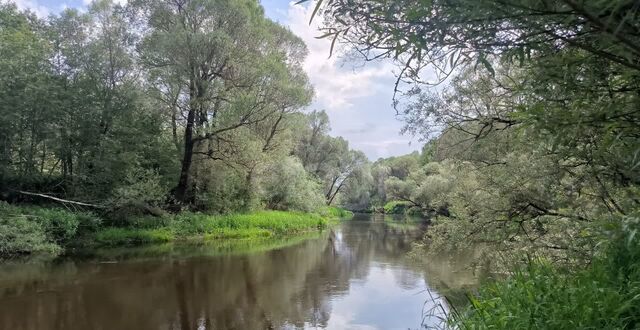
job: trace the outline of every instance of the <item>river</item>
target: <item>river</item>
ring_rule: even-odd
[[[438,322],[446,303],[435,305],[432,301],[441,294],[460,298],[460,293],[475,286],[477,280],[461,256],[442,256],[419,263],[406,256],[412,244],[422,237],[425,227],[416,222],[399,221],[379,215],[357,215],[353,219],[321,233],[299,237],[266,241],[230,241],[209,243],[205,245],[179,244],[130,249],[104,250],[81,256],[13,262],[0,265],[0,329],[22,330],[71,329],[300,329],[423,329]]]

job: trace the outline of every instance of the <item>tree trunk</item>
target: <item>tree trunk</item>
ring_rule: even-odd
[[[184,204],[190,204],[193,200],[192,191],[190,182],[190,174],[195,144],[194,133],[196,122],[196,116],[199,111],[199,104],[200,98],[203,94],[202,86],[199,85],[195,67],[192,67],[192,75],[189,86],[189,96],[190,100],[189,109],[184,136],[184,143],[183,158],[181,164],[181,170],[178,184],[174,190],[173,196],[176,202]]]
[[[174,197],[177,202],[184,203],[188,202],[191,198],[189,188],[189,179],[192,162],[194,145],[193,136],[195,117],[195,110],[192,106],[188,112],[187,123],[185,130],[184,141],[184,150],[181,165],[181,170],[178,184],[174,190]]]

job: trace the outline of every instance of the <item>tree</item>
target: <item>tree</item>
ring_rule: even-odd
[[[212,1],[208,0],[191,0],[175,2],[143,2],[141,8],[147,12],[148,22],[151,31],[143,43],[143,60],[151,71],[153,85],[156,90],[160,101],[166,105],[172,117],[174,139],[179,146],[177,126],[181,125],[184,131],[180,151],[182,155],[180,177],[172,195],[178,203],[191,203],[194,197],[191,170],[195,154],[215,159],[221,158],[215,149],[225,141],[224,134],[242,127],[255,125],[285,111],[305,104],[309,100],[308,84],[294,85],[298,78],[285,87],[282,83],[293,76],[289,70],[288,62],[292,56],[304,55],[305,50],[300,41],[278,25],[265,19],[263,11],[256,1],[248,0]],[[297,92],[298,99],[286,101],[283,97],[289,97]],[[299,71],[294,74],[306,81]]]
[[[296,155],[300,158],[305,169],[321,180],[324,186],[324,193],[327,205],[331,205],[342,190],[350,184],[364,183],[368,178],[369,173],[367,165],[368,161],[364,153],[350,149],[347,141],[340,137],[335,138],[327,135],[330,129],[328,115],[323,111],[313,111],[306,116],[306,127],[295,150]]]
[[[1,4],[0,12],[0,69],[3,73],[0,79],[0,180],[4,185],[16,177],[23,178],[43,172],[47,160],[39,157],[46,138],[44,127],[48,120],[44,104],[49,94],[50,77],[49,73],[48,58],[50,50],[44,37],[39,29],[39,23],[33,15],[19,13],[14,4]]]
[[[357,185],[367,179],[366,176],[365,166],[368,161],[365,154],[360,151],[348,150],[336,153],[337,154],[332,167],[327,173],[327,177],[325,177],[325,184],[328,183],[325,194],[327,205],[331,205],[339,193],[348,185]],[[348,147],[345,140],[344,145]]]
[[[264,200],[268,208],[279,210],[298,210],[310,212],[318,210],[324,203],[321,187],[320,183],[311,175],[306,171],[298,159],[294,157],[288,157],[272,164],[268,169],[262,183],[264,191]]]

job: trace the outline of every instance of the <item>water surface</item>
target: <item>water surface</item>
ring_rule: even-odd
[[[0,265],[0,329],[182,329],[417,329],[424,328],[438,321],[430,299],[442,293],[453,295],[475,285],[477,279],[466,266],[465,259],[444,256],[418,264],[405,257],[412,243],[420,238],[425,228],[417,223],[398,222],[381,216],[357,215],[354,219],[322,233],[300,237],[267,241],[227,241],[204,245],[168,245],[143,248],[100,251],[88,257],[61,258],[51,261],[33,261]]]

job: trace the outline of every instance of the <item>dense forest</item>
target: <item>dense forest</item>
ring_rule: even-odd
[[[313,91],[301,66],[306,54],[306,45],[287,29],[265,18],[262,8],[255,1],[135,2],[126,7],[104,1],[93,3],[87,14],[71,9],[43,20],[9,5],[2,6],[2,82],[0,180],[5,198],[26,198],[15,191],[42,192],[61,198],[119,208],[131,204],[226,212],[252,209],[260,205],[270,208],[311,210],[324,202],[330,204],[366,161],[363,154],[350,149],[345,139],[329,137],[329,119],[323,111],[304,114],[300,111],[310,103]]]
[[[372,161],[342,138],[331,136],[327,112],[307,110],[314,93],[302,66],[307,50],[304,42],[291,31],[267,18],[256,0],[134,0],[124,6],[101,0],[93,2],[86,13],[71,8],[44,20],[8,4],[0,6],[0,198],[0,255],[26,254],[48,249],[49,244],[65,245],[89,231],[104,243],[167,240],[177,234],[205,234],[220,238],[228,234],[217,219],[242,227],[270,211],[294,225],[264,223],[248,235],[264,235],[267,227],[287,232],[325,226],[326,216],[346,213],[327,206],[340,206],[353,211],[409,214],[427,218],[431,224],[423,240],[413,248],[416,256],[472,248],[506,281],[491,283],[470,298],[470,306],[450,317],[454,328],[637,328],[640,324],[640,156],[640,6],[633,0],[471,0],[449,1],[320,0],[309,4],[322,27],[318,37],[332,40],[331,47],[367,62],[383,59],[394,61],[399,69],[392,104],[405,125],[403,133],[419,137],[425,145],[420,152]]]
[[[311,101],[313,90],[301,65],[307,53],[305,44],[289,30],[266,18],[262,8],[255,0],[228,1],[140,1],[121,6],[105,0],[92,3],[86,13],[71,8],[43,20],[8,3],[0,6],[0,146],[0,192],[2,199],[16,205],[20,202],[62,206],[98,215],[102,226],[129,226],[135,216],[161,216],[182,211],[224,214],[268,209],[312,212],[337,202],[342,192],[357,184],[367,160],[363,153],[350,149],[345,139],[329,136],[329,118],[323,111],[301,112]],[[28,233],[40,231],[28,219],[39,218],[48,240],[61,241],[61,236],[50,232],[69,231],[65,238],[75,235],[76,227],[92,226],[70,215],[42,215],[40,211],[21,210],[3,203],[3,254],[30,252],[30,246],[15,241],[36,239]],[[51,218],[63,218],[51,230]],[[20,226],[24,214],[30,215]]]

